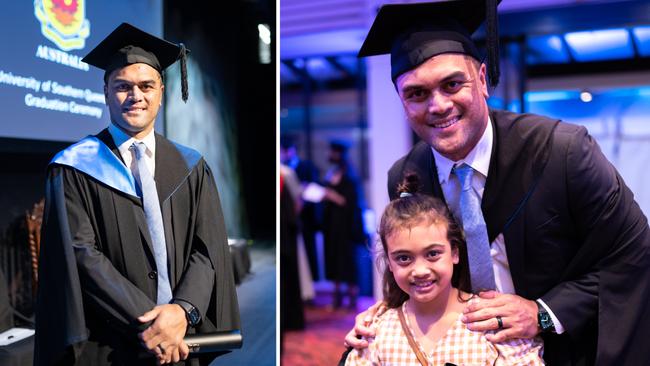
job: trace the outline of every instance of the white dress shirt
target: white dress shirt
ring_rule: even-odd
[[[438,179],[446,201],[450,209],[455,217],[460,217],[459,204],[461,187],[457,176],[451,173],[453,167],[457,165],[466,164],[473,168],[476,172],[472,177],[471,186],[479,196],[482,199],[489,169],[493,142],[493,127],[490,120],[488,125],[478,143],[468,154],[464,159],[455,162],[443,156],[432,148],[438,174]],[[509,266],[504,237],[500,232],[491,245],[490,252],[497,290],[502,293],[514,294],[515,290]],[[558,334],[564,333],[564,329],[559,321],[550,309],[542,300],[538,299],[548,312],[552,319]]]
[[[125,164],[135,176],[137,182],[140,182],[139,172],[137,168],[135,153],[130,147],[135,142],[142,142],[146,145],[145,162],[150,171],[151,175],[155,177],[155,134],[153,130],[141,140],[136,139],[128,135],[123,131],[111,123],[108,128],[109,133],[110,133],[117,148]]]

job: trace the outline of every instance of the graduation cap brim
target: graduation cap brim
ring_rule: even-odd
[[[362,57],[385,54],[391,54],[392,79],[417,66],[435,55],[446,53],[460,53],[469,55],[480,61],[482,59],[471,36],[481,25],[486,19],[486,5],[485,0],[449,0],[436,2],[400,4],[388,4],[381,7],[358,53],[358,57]],[[501,1],[494,0],[494,4]]]
[[[155,36],[137,28],[129,23],[122,23],[81,60],[108,72],[120,67],[139,62],[148,64],[161,72],[176,61],[181,57],[181,46]],[[127,51],[120,51],[129,46],[134,47]]]

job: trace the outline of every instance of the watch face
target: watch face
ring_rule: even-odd
[[[189,320],[191,325],[195,325],[198,324],[199,320],[199,316],[198,312],[196,308],[192,308],[188,315],[189,315]]]
[[[543,312],[539,314],[539,318],[540,326],[542,329],[542,331],[546,331],[550,329],[554,326],[551,318],[549,314],[545,312]]]

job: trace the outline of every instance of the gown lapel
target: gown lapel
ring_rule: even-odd
[[[139,208],[133,210],[134,220],[137,226],[141,236],[146,244],[152,259],[153,259],[153,246],[149,231],[147,227],[146,220],[142,203],[142,199],[139,197],[130,196],[129,199]],[[105,144],[122,163],[126,167],[125,163],[119,151],[112,138],[108,129],[105,129],[95,136]],[[128,238],[123,238],[123,242],[129,242]],[[124,232],[133,232],[129,230],[124,230]],[[120,214],[127,214],[125,211]],[[127,166],[127,170],[131,171]],[[124,259],[128,261],[128,258]],[[131,267],[125,266],[129,268]]]
[[[501,232],[504,236],[510,270],[517,293],[524,294],[520,292],[528,286],[520,282],[525,278],[524,271],[526,217],[523,213],[528,199],[534,192],[548,159],[552,142],[552,133],[558,121],[549,121],[545,124],[535,124],[531,129],[527,121],[520,121],[524,116],[501,111],[491,111],[491,120],[495,131],[489,170],[482,201],[482,208],[488,231],[489,239],[492,243]]]

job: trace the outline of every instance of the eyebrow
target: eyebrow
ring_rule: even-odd
[[[440,247],[444,248],[445,246],[444,244],[438,243],[432,243],[422,250],[423,251],[431,250],[432,249],[436,247]],[[405,250],[397,250],[389,253],[390,255],[409,254],[411,253],[411,251]]]
[[[449,81],[449,80],[461,78],[465,80],[468,79],[467,75],[465,72],[461,71],[455,71],[447,76],[441,80],[442,82]]]
[[[157,80],[151,79],[143,80],[138,82],[134,82],[124,79],[120,78],[117,78],[113,79],[112,83],[126,83],[132,85],[146,85],[153,84],[153,85],[157,84]]]
[[[461,78],[465,81],[469,79],[464,71],[455,71],[441,79],[439,83],[443,83],[451,80]],[[413,90],[418,90],[424,88],[423,84],[411,84],[413,85],[408,85],[401,89],[401,93],[406,93]]]

